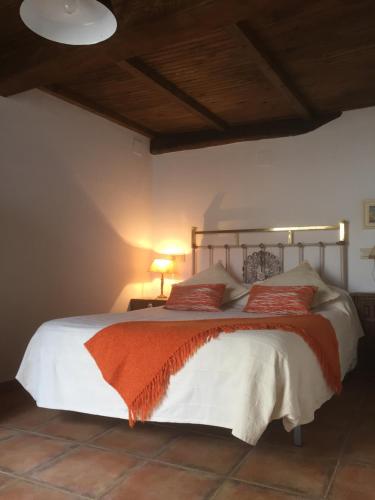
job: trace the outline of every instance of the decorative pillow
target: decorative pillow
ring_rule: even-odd
[[[219,262],[194,275],[190,278],[180,283],[179,286],[183,286],[195,284],[225,284],[226,286],[223,300],[223,304],[239,298],[247,294],[248,293],[248,289],[240,283],[227,272],[221,262]]]
[[[215,312],[220,310],[220,308],[225,290],[225,284],[208,284],[186,285],[181,286],[179,283],[178,285],[173,285],[170,296],[165,306],[166,309],[199,311],[206,311]]]
[[[318,288],[313,300],[312,307],[316,307],[324,303],[335,299],[339,297],[339,294],[325,283],[307,261],[304,261],[298,266],[284,273],[272,277],[262,282],[256,282],[256,285],[265,286],[277,286],[281,285],[296,286],[314,286]]]
[[[245,312],[282,314],[305,314],[309,313],[310,309],[317,287],[311,286],[266,286],[254,285],[250,291],[248,302],[244,309]]]

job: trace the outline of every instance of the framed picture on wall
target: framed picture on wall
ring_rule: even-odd
[[[371,228],[375,229],[375,199],[371,200],[365,200],[364,203],[364,227],[367,228]]]

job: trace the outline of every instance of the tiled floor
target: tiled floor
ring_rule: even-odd
[[[227,430],[198,426],[137,424],[136,429],[130,430],[126,422],[114,419],[41,409],[37,407],[21,388],[0,392],[0,499],[29,500],[64,500],[84,498],[102,498],[108,500],[287,500],[297,499],[358,500],[375,500],[375,376],[370,374],[354,373],[345,381],[343,394],[327,403],[317,414],[315,422],[304,427],[304,447],[293,448],[291,435],[285,432],[279,422],[272,424],[255,448],[233,438]]]

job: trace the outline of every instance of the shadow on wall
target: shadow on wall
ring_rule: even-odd
[[[203,217],[203,228],[197,229],[210,230],[217,230],[239,228],[245,228],[249,227],[250,214],[253,213],[251,207],[236,207],[224,208],[223,204],[226,194],[225,192],[220,192],[215,195],[205,211]],[[201,244],[206,245],[211,244],[216,245],[235,244],[235,237],[231,235],[211,235],[202,237]],[[198,257],[197,264],[197,270],[201,270],[209,266],[209,254],[208,250],[202,250],[197,253]],[[214,262],[221,260],[224,265],[225,260],[225,251],[215,250],[214,255]],[[231,271],[240,279],[242,271],[237,269]]]
[[[0,200],[0,225],[2,232],[2,243],[0,249],[1,274],[0,303],[1,330],[0,341],[0,381],[14,376],[29,339],[42,322],[58,317],[106,312],[110,311],[126,284],[150,278],[145,274],[150,258],[150,250],[133,247],[124,241],[73,178],[72,174],[65,168],[54,165],[50,170],[33,165],[29,168],[22,167],[21,172],[15,168],[8,168],[1,173],[2,193]]]
[[[204,214],[203,219],[204,229],[209,230],[233,228],[248,227],[251,211],[251,207],[239,207],[223,208],[223,202],[227,193],[221,192],[216,194]],[[243,214],[247,214],[246,218]]]

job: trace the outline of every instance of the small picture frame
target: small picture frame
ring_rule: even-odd
[[[365,200],[363,204],[364,206],[364,227],[367,228],[371,228],[375,229],[375,199],[371,199],[373,200]]]

